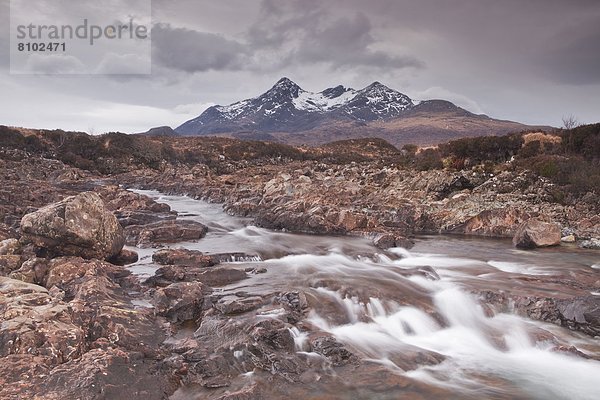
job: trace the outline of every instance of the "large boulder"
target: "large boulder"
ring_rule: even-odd
[[[561,236],[560,228],[556,224],[544,222],[534,219],[530,219],[520,224],[513,238],[513,245],[519,248],[526,249],[530,249],[538,247],[543,247],[554,246],[560,244]]]
[[[101,259],[108,259],[120,253],[125,241],[122,228],[114,215],[106,209],[102,200],[98,194],[91,192],[85,192],[76,196],[68,197],[61,201],[47,206],[24,216],[21,221],[21,228],[23,239],[47,250],[54,255],[61,255],[78,256],[88,259],[94,258]]]

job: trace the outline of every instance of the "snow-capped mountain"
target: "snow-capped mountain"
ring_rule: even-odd
[[[198,117],[188,121],[175,129],[176,133],[187,135],[243,131],[282,132],[302,131],[314,128],[325,121],[333,119],[352,120],[366,122],[391,119],[401,116],[404,111],[414,108],[415,104],[409,97],[378,82],[372,84],[361,90],[346,88],[340,85],[317,93],[306,91],[288,78],[282,78],[268,91],[257,97],[237,102],[227,106],[212,106]]]
[[[535,128],[520,123],[493,119],[485,115],[476,115],[446,100],[434,100],[414,101],[407,96],[378,82],[359,90],[337,86],[315,93],[304,90],[288,78],[282,78],[270,89],[260,96],[224,106],[217,105],[209,108],[200,115],[175,129],[176,135],[218,135],[257,140],[273,140],[293,144],[318,144],[344,139],[371,137],[380,137],[397,146],[409,143],[418,144],[434,144],[465,136],[498,135]]]

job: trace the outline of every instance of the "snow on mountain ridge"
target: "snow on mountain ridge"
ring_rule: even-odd
[[[361,101],[364,105],[376,107],[374,111],[386,114],[405,110],[414,105],[411,99],[401,93],[387,87],[377,81],[361,90],[356,90],[340,86],[329,88],[317,93],[304,90],[295,83],[287,78],[282,78],[269,90],[260,96],[238,102],[225,106],[215,106],[225,120],[233,120],[247,111],[256,111],[257,102],[262,104],[258,108],[262,110],[264,115],[268,116],[274,114],[283,106],[282,102],[286,103],[290,101],[294,108],[299,111],[323,113],[343,107],[362,96],[367,99],[366,103]],[[346,110],[346,114],[352,114],[354,106]],[[383,107],[377,107],[383,103]]]
[[[326,112],[347,104],[350,100],[356,96],[357,92],[350,88],[343,88],[343,92],[334,97],[330,97],[325,94],[326,91],[315,93],[302,90],[292,101],[296,109],[300,110],[322,112]]]

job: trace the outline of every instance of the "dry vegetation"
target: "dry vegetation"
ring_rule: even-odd
[[[221,137],[152,137],[111,133],[99,136],[90,136],[84,133],[58,130],[24,130],[0,126],[0,140],[2,148],[14,148],[44,155],[83,169],[108,174],[123,172],[132,168],[143,167],[158,169],[165,163],[204,164],[219,174],[225,163],[281,164],[291,161],[315,161],[334,164],[360,163],[364,162],[399,166],[408,169],[427,170],[444,168],[458,170],[480,167],[490,171],[497,169],[529,169],[557,183],[557,199],[583,195],[590,191],[600,192],[600,123],[556,131],[552,134],[537,131],[501,136],[486,136],[453,140],[435,147],[420,147],[416,145],[404,145],[401,150],[380,138],[351,139],[338,141],[317,147],[296,147],[274,142],[244,141]]]

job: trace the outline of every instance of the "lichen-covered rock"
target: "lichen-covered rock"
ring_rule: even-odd
[[[578,246],[585,249],[589,249],[600,250],[600,239],[592,238],[594,239],[586,240],[582,241]]]
[[[37,284],[42,285],[46,274],[48,269],[48,260],[41,258],[34,257],[24,262],[18,270],[16,270],[9,274],[9,278],[20,280],[24,282]]]
[[[13,238],[9,238],[0,242],[0,255],[11,255],[18,254],[21,248],[21,246],[18,240]]]
[[[63,255],[78,256],[88,259],[94,258],[105,259],[115,256],[120,252],[124,244],[124,237],[122,228],[115,216],[106,209],[102,200],[95,192],[85,192],[75,196],[69,197],[57,203],[51,204],[24,216],[21,221],[21,230],[25,241],[31,242],[55,255]]]
[[[20,268],[22,261],[20,255],[0,255],[0,275],[5,276],[9,275],[12,272]]]
[[[560,228],[556,224],[544,222],[534,219],[529,219],[519,226],[513,238],[513,245],[519,248],[526,249],[530,249],[538,247],[543,247],[554,246],[560,244],[561,236]]]

